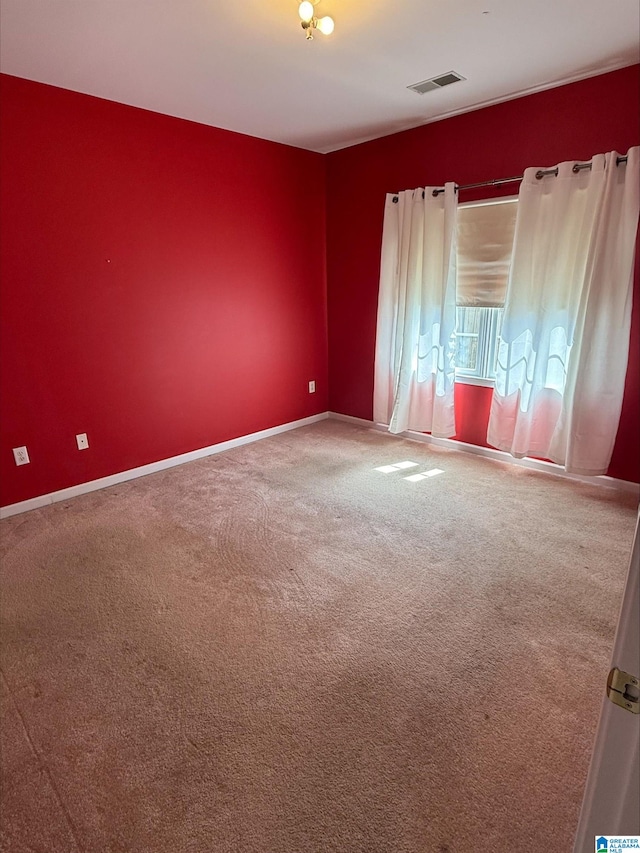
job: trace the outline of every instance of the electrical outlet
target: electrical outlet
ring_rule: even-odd
[[[316,389],[316,384],[315,380],[311,380],[308,384],[309,389],[309,393],[315,393]]]
[[[26,446],[21,446],[23,447],[13,448],[13,453],[16,465],[19,466],[29,464],[30,460]]]
[[[88,438],[86,432],[81,434],[77,434],[76,437],[77,446],[79,450],[87,449],[89,447]]]

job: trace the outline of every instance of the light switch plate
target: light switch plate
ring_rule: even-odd
[[[79,450],[87,449],[89,447],[88,438],[86,432],[81,434],[77,434],[76,437],[77,445]]]

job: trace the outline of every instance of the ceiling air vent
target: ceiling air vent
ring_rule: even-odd
[[[433,78],[408,86],[407,88],[419,94],[423,94],[452,84],[453,83],[467,79],[456,72],[452,71],[437,76]]]

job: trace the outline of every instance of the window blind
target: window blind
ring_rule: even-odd
[[[457,230],[457,305],[468,307],[504,307],[514,236],[517,202],[508,202],[459,207]]]

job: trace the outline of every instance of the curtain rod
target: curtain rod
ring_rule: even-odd
[[[521,181],[523,178],[523,175],[500,179],[496,179],[475,183],[463,185],[456,185],[456,191],[482,187],[487,186],[494,186]],[[538,170],[535,175],[536,179],[539,180],[548,175],[558,176],[558,167],[552,169]],[[577,173],[583,170],[592,168],[592,162],[581,163],[577,162],[572,167],[572,172]],[[616,157],[616,166],[627,162],[627,155]],[[444,192],[444,188],[438,188],[431,191],[434,197]],[[393,196],[393,203],[398,203],[398,196]]]

